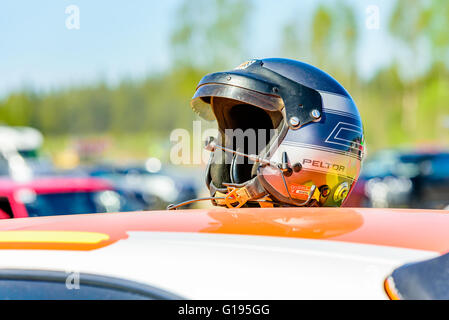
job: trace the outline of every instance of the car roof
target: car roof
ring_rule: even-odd
[[[449,228],[449,211],[435,210],[385,209],[351,208],[256,208],[234,209],[213,208],[209,209],[194,209],[174,211],[158,211],[61,216],[29,218],[5,220],[0,223],[0,249],[51,249],[74,250],[91,250],[98,249],[128,238],[128,233],[136,231],[153,232],[172,232],[267,236],[338,241],[432,251],[442,253],[449,251],[449,238],[447,232]],[[13,230],[20,233],[4,233]],[[25,232],[22,240],[20,232]],[[61,236],[67,240],[61,242]]]
[[[37,194],[68,192],[83,192],[81,191],[89,192],[103,190],[109,190],[113,187],[106,181],[101,179],[85,177],[81,178],[67,177],[58,176],[60,177],[39,177],[26,182],[15,181],[9,178],[0,178],[0,193],[8,194],[14,192],[19,189],[28,188],[34,190]]]

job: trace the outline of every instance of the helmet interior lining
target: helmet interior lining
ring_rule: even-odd
[[[272,138],[273,129],[277,129],[282,122],[283,116],[280,111],[268,111],[253,105],[243,103],[240,101],[226,98],[212,97],[211,101],[211,105],[217,121],[220,134],[220,143],[231,149],[239,151],[246,154],[253,153],[260,153],[269,143]],[[215,154],[215,161],[211,165],[211,177],[214,185],[221,188],[223,182],[240,184],[252,179],[255,175],[258,164],[251,161],[247,157],[235,156],[230,159],[231,154]],[[244,132],[249,129],[255,132],[256,141],[251,141],[252,145],[250,145],[247,137],[244,138],[243,145],[237,145],[241,139],[237,139],[233,132],[226,131],[226,129],[236,130],[240,129]],[[265,130],[261,135],[259,130]],[[215,151],[222,153],[222,151]]]

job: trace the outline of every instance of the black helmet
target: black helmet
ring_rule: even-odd
[[[340,206],[349,194],[351,188],[358,177],[364,152],[364,137],[361,119],[357,108],[347,91],[333,78],[319,69],[305,63],[287,59],[272,58],[245,62],[233,70],[209,74],[201,79],[191,103],[193,109],[205,119],[217,121],[219,136],[208,144],[208,148],[213,151],[207,169],[206,182],[212,196],[216,198],[214,204],[238,207],[244,205],[279,206],[283,205],[304,206]]]

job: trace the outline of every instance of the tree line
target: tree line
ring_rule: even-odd
[[[381,69],[370,80],[362,79],[357,71],[356,53],[360,40],[360,23],[354,10],[346,0],[318,5],[305,27],[303,20],[297,19],[286,21],[279,36],[279,55],[308,62],[330,73],[347,88],[355,100],[362,114],[368,146],[375,148],[430,141],[449,144],[449,32],[449,3],[444,1],[397,0],[388,25],[388,30],[397,48],[391,64]],[[164,73],[150,74],[144,79],[135,81],[125,79],[116,86],[109,86],[101,82],[94,85],[79,86],[43,93],[25,89],[11,94],[0,101],[0,121],[9,125],[23,125],[36,127],[47,135],[61,135],[112,134],[155,132],[163,135],[178,127],[190,129],[195,116],[188,105],[197,83],[206,72],[228,69],[248,59],[244,35],[251,16],[251,8],[257,5],[257,1],[233,0],[200,0],[182,2],[176,13],[171,39],[173,66]],[[421,71],[415,66],[425,58],[428,64]],[[424,57],[418,54],[420,46],[427,48],[428,54]],[[207,13],[208,19],[202,19]]]

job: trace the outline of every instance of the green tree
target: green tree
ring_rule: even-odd
[[[171,42],[174,61],[178,64],[199,69],[208,69],[212,68],[217,69],[230,66],[228,65],[238,65],[245,56],[245,49],[243,45],[246,37],[245,30],[245,26],[250,10],[250,2],[247,0],[200,0],[194,1],[184,0],[178,9],[175,18],[177,22],[171,36]]]

